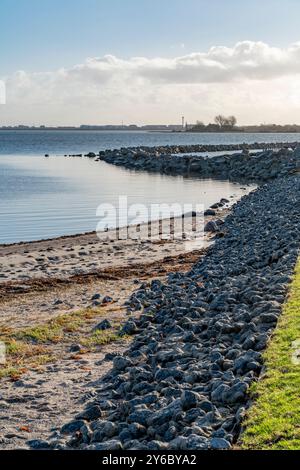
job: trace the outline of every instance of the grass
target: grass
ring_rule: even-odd
[[[94,351],[99,347],[121,339],[118,334],[119,324],[115,324],[113,329],[102,331],[93,331],[92,326],[95,322],[97,318],[107,312],[107,308],[100,308],[94,309],[87,309],[69,314],[61,315],[45,323],[22,329],[15,331],[4,327],[0,328],[0,340],[6,345],[6,361],[4,365],[0,365],[0,378],[9,377],[13,379],[17,379],[25,372],[29,369],[38,368],[44,364],[55,361],[59,358],[58,349],[72,343],[79,343],[85,348],[85,352]]]
[[[22,330],[14,334],[14,338],[21,340],[27,340],[39,343],[58,343],[63,340],[64,336],[68,333],[72,333],[77,331],[96,316],[99,315],[99,311],[89,309],[69,314],[61,315],[47,322],[47,323]]]
[[[248,413],[245,423],[245,431],[242,436],[241,449],[270,450],[300,450],[300,363],[297,359],[297,350],[300,346],[300,260],[296,266],[295,276],[290,291],[288,299],[285,305],[276,330],[264,355],[266,371],[260,381],[254,384],[251,390],[254,402]]]
[[[106,331],[97,331],[93,332],[90,336],[84,338],[80,338],[80,344],[81,344],[89,349],[93,349],[97,346],[100,346],[105,345],[116,341],[121,338],[120,337],[116,332],[112,332],[108,330]]]

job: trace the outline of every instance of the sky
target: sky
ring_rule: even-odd
[[[20,124],[41,125],[120,124],[180,123],[183,114],[189,123],[198,120],[209,122],[219,113],[236,116],[240,124],[252,124],[264,122],[289,123],[300,123],[300,32],[299,28],[300,0],[294,0],[151,0],[0,0],[0,77],[6,86],[6,104],[0,105],[0,125],[15,125]]]

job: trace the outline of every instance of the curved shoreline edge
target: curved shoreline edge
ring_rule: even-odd
[[[260,376],[263,365],[263,353],[279,319],[298,256],[300,243],[300,217],[298,207],[300,196],[300,179],[296,176],[284,176],[268,183],[242,198],[225,221],[223,238],[217,239],[204,258],[197,262],[188,274],[177,273],[169,276],[167,284],[157,281],[143,287],[132,296],[129,303],[133,311],[143,309],[139,319],[130,318],[123,328],[124,333],[134,335],[134,340],[125,355],[114,357],[114,367],[99,385],[97,397],[87,403],[85,411],[79,413],[75,420],[62,428],[60,438],[52,441],[52,448],[66,447],[93,450],[162,450],[231,449],[239,439],[244,415],[249,404],[249,388]]]

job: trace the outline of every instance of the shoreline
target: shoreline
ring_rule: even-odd
[[[24,285],[32,280],[60,279],[65,280],[72,277],[85,276],[118,268],[122,268],[149,262],[155,262],[168,256],[175,257],[199,249],[205,248],[210,244],[213,234],[208,232],[193,232],[194,217],[187,213],[184,218],[184,229],[190,235],[186,238],[182,233],[173,233],[176,224],[183,224],[183,216],[169,219],[161,219],[142,224],[126,226],[104,232],[92,232],[43,240],[15,243],[0,246],[0,261],[2,268],[0,275],[0,287],[10,283]],[[215,218],[224,219],[230,210],[231,205],[237,201],[234,200],[214,211],[215,215],[206,216],[198,214],[198,225],[204,229],[204,225]],[[132,238],[132,230],[134,231],[133,236],[138,230],[138,239]]]
[[[175,134],[237,134],[241,133],[246,134],[300,134],[300,125],[298,130],[260,130],[259,127],[254,130],[249,130],[241,128],[226,130],[215,130],[211,131],[205,130],[202,131],[189,129],[190,130],[148,129],[139,128],[133,129],[124,129],[120,128],[116,129],[101,129],[91,126],[87,128],[74,127],[70,126],[52,127],[29,127],[24,126],[24,128],[15,127],[11,127],[0,127],[0,132],[8,132],[6,131],[15,132],[47,132],[51,131],[58,132],[92,132],[115,133],[123,132],[126,133],[153,133],[164,134],[166,133]]]
[[[142,222],[141,224],[133,224],[114,227],[116,228],[111,227],[106,231],[97,232],[97,231],[85,231],[72,234],[60,235],[47,238],[40,238],[42,239],[15,242],[7,243],[0,243],[0,249],[12,249],[15,247],[20,247],[27,244],[29,248],[33,244],[39,245],[40,244],[52,242],[66,241],[70,240],[76,242],[77,239],[85,237],[88,238],[94,238],[99,235],[101,240],[105,236],[109,236],[109,232],[121,232],[132,229],[138,226],[143,227],[147,227],[151,223],[154,227],[158,224],[164,223],[170,221],[176,220],[178,221],[184,218],[188,221],[188,225],[191,218],[190,213],[183,213],[180,215],[169,218],[162,218],[150,220],[146,222]],[[241,199],[238,197],[230,196],[230,201],[222,207],[218,208],[223,210],[225,209],[229,209]],[[244,187],[245,194],[241,195],[241,197],[247,194],[251,191],[257,189],[255,188],[249,190]],[[197,213],[197,217],[208,218],[208,216],[204,216],[204,213]]]
[[[34,240],[23,241],[8,243],[0,243],[0,249],[19,247],[26,245],[30,246],[33,244],[40,244],[52,242],[66,241],[70,240],[76,242],[77,239],[84,237],[90,237],[94,238],[98,236],[97,233],[99,233],[101,238],[105,235],[109,235],[110,232],[121,232],[126,230],[130,230],[138,225],[142,227],[147,227],[151,222],[154,226],[160,223],[168,222],[166,221],[171,220],[179,220],[183,218],[183,216],[188,219],[190,218],[189,214],[181,214],[183,215],[169,218],[171,219],[164,218],[149,220],[148,222],[144,222],[140,224],[134,224],[130,225],[118,226],[114,228],[110,228],[106,231],[102,232],[90,231],[84,232],[80,232],[73,234],[69,234],[56,236]],[[238,199],[232,199],[230,203],[234,204],[234,203],[238,202]],[[201,215],[200,213],[197,215]]]
[[[56,355],[56,359],[20,373],[14,381],[4,380],[2,399],[5,413],[11,406],[13,419],[5,424],[1,448],[79,449],[92,450],[187,450],[204,449],[223,450],[235,448],[241,436],[243,421],[247,408],[251,405],[250,386],[261,377],[264,364],[262,355],[279,320],[299,252],[300,240],[300,222],[297,202],[300,192],[300,180],[297,175],[299,153],[283,151],[274,168],[267,167],[269,180],[237,202],[230,211],[218,212],[205,221],[211,222],[223,216],[220,232],[206,234],[208,244],[201,250],[187,253],[180,241],[138,244],[114,242],[112,251],[109,243],[102,241],[110,272],[105,271],[105,257],[90,239],[91,233],[75,236],[78,247],[74,249],[74,236],[26,244],[34,251],[27,253],[25,244],[5,247],[5,258],[19,256],[20,270],[29,269],[29,279],[20,278],[0,283],[9,289],[2,291],[2,339],[22,338],[22,348],[32,345],[32,337],[50,353]],[[31,397],[24,410],[24,404],[10,404],[9,397],[19,396],[26,390]],[[50,270],[47,250],[52,250],[55,240],[66,252],[54,256]],[[43,387],[47,418],[40,423],[40,381]],[[37,412],[32,422],[32,430],[20,432],[22,420]],[[275,154],[270,152],[259,158],[259,165],[275,160]],[[100,343],[95,344],[94,329],[105,324]],[[33,254],[38,257],[34,266],[21,257]],[[80,310],[85,315],[78,325],[71,323]],[[91,266],[87,256],[94,260],[100,258],[100,267]],[[73,259],[63,258],[70,248],[75,251]],[[67,411],[59,403],[64,395],[67,401]],[[52,338],[54,326],[56,336],[61,334],[60,343]],[[78,252],[90,246],[91,253]],[[49,420],[54,425],[50,436]],[[79,264],[83,272],[74,272]],[[50,399],[54,383],[56,393]],[[11,432],[19,426],[19,434]],[[45,253],[34,252],[42,247]],[[63,388],[68,376],[71,381]],[[58,380],[50,374],[54,370]]]

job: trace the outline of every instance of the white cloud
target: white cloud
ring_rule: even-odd
[[[174,58],[155,58],[135,57],[128,59],[123,59],[110,55],[99,58],[88,58],[84,63],[51,72],[31,73],[20,71],[6,78],[7,92],[7,103],[4,113],[4,119],[7,123],[20,122],[33,122],[51,124],[66,124],[119,122],[123,119],[127,122],[175,122],[184,112],[192,122],[197,119],[209,120],[216,112],[235,113],[242,122],[259,122],[263,120],[282,122],[291,122],[296,120],[300,110],[300,92],[298,88],[300,69],[300,42],[285,48],[276,48],[261,42],[242,41],[231,48],[218,46],[212,48],[207,52],[198,52]]]

